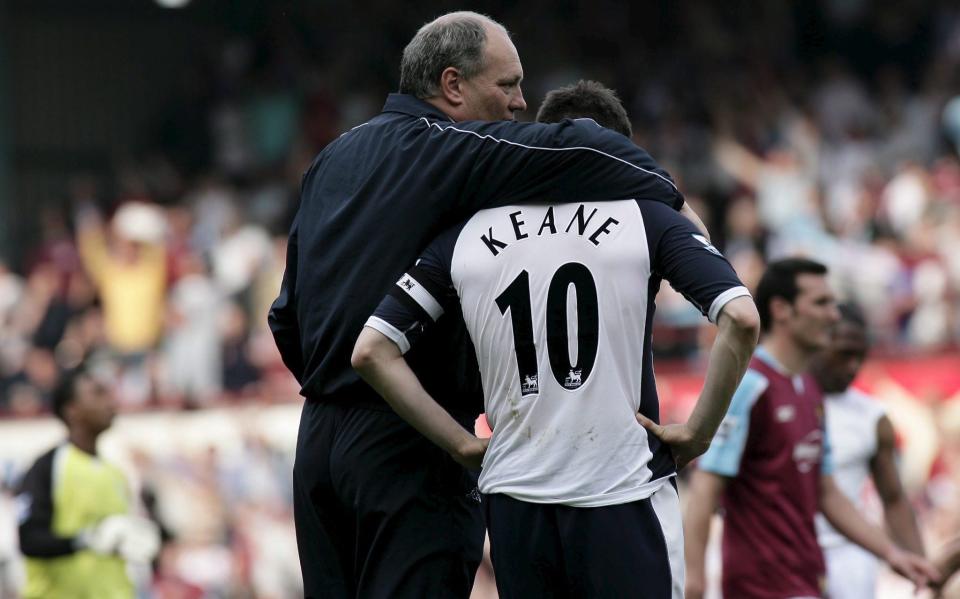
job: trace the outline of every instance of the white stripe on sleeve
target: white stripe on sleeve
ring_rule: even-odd
[[[370,316],[365,325],[383,334],[396,344],[400,350],[402,354],[408,353],[411,346],[404,333],[389,323],[375,316]]]
[[[711,322],[716,323],[720,312],[725,304],[738,297],[746,296],[750,296],[749,290],[743,286],[738,286],[729,289],[717,296],[711,305],[708,313],[708,317]]]
[[[397,283],[397,286],[406,293],[424,309],[431,318],[435,321],[445,312],[439,302],[430,294],[422,284],[408,274],[404,274]]]

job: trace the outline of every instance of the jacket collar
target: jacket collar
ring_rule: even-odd
[[[452,119],[437,108],[430,104],[411,95],[396,93],[392,93],[388,95],[382,112],[396,112],[409,115],[415,117],[428,117],[440,120],[453,122]]]

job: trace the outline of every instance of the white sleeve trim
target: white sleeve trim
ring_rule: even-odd
[[[426,289],[422,284],[409,274],[404,274],[397,283],[397,286],[411,297],[417,304],[421,306],[434,321],[438,320],[441,315],[445,312],[440,304]]]
[[[750,297],[750,292],[745,286],[738,286],[729,289],[717,296],[711,305],[708,313],[708,317],[711,322],[716,323],[720,312],[726,303],[736,298],[744,296]]]
[[[370,316],[365,324],[365,326],[376,330],[384,335],[397,345],[403,355],[410,350],[411,345],[403,332],[384,320],[375,316]]]

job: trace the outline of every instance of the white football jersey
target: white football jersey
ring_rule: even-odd
[[[464,224],[440,236],[405,275],[367,323],[395,341],[404,352],[426,327],[448,310],[461,310],[480,368],[486,413],[493,435],[483,463],[479,489],[484,493],[502,493],[523,501],[587,507],[617,504],[643,499],[654,493],[675,470],[669,450],[635,421],[637,411],[659,422],[659,410],[649,345],[655,296],[664,277],[714,321],[727,300],[749,294],[725,259],[685,218],[663,204],[625,200],[582,204],[513,206],[481,211]]]
[[[862,507],[862,493],[870,473],[870,463],[877,450],[877,424],[885,413],[881,405],[867,395],[853,388],[848,388],[844,393],[825,395],[826,430],[832,447],[834,467],[833,477],[841,491],[858,507]],[[830,547],[848,543],[847,539],[831,527],[822,515],[818,513],[817,520],[818,539],[822,547]]]

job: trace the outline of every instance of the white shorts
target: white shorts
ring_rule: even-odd
[[[658,491],[651,496],[651,503],[658,518],[664,535],[673,582],[673,599],[682,599],[684,595],[685,581],[684,541],[682,523],[682,515],[679,497],[674,485],[676,480],[669,480]]]
[[[823,549],[826,562],[828,583],[827,588],[829,599],[876,599],[876,584],[879,571],[879,560],[872,554],[852,543],[847,543],[840,545]]]

